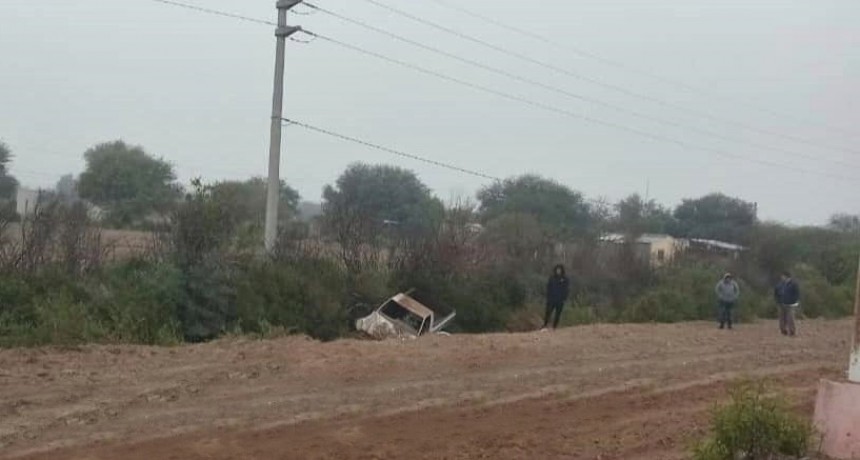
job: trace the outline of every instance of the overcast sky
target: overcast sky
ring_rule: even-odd
[[[650,186],[650,196],[670,206],[682,199],[718,191],[759,203],[760,217],[798,224],[822,223],[834,212],[860,213],[860,7],[858,0],[545,0],[538,2],[507,0],[444,0],[552,39],[557,46],[534,40],[446,8],[429,0],[377,0],[567,71],[568,75],[505,55],[394,15],[364,0],[314,0],[319,6],[444,50],[568,92],[675,124],[670,126],[519,82],[410,46],[323,14],[291,15],[290,22],[308,30],[572,114],[579,114],[668,140],[660,140],[482,92],[387,63],[321,40],[308,44],[288,42],[285,116],[331,130],[498,177],[535,173],[556,179],[594,198],[617,199]],[[212,180],[266,175],[275,40],[270,26],[202,14],[147,0],[1,0],[0,11],[0,136],[14,151],[13,173],[27,186],[52,186],[61,175],[83,170],[82,152],[96,143],[120,138],[173,163],[183,183],[196,176]],[[487,181],[292,127],[285,129],[282,173],[306,200],[319,200],[321,189],[352,162],[389,163],[411,168],[444,200],[472,194]],[[274,0],[187,0],[193,4],[275,21]],[[707,90],[700,93],[647,77],[638,69]],[[570,47],[625,64],[623,69],[575,54]],[[630,96],[631,91],[663,103]]]

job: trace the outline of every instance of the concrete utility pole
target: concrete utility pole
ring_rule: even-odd
[[[822,435],[821,452],[830,458],[845,460],[860,458],[860,263],[858,263],[858,271],[855,298],[855,323],[848,374],[848,381],[832,381],[825,379],[820,380],[815,412],[815,427]]]
[[[287,12],[304,0],[279,0],[276,5],[278,12],[278,24],[275,34],[277,38],[273,101],[271,124],[269,162],[266,209],[264,243],[267,251],[272,251],[276,243],[278,232],[278,216],[280,192],[280,156],[282,131],[285,47],[287,38],[302,29],[298,27],[291,27],[287,25]]]
[[[851,356],[849,370],[849,380],[854,383],[860,383],[860,260],[858,260],[858,270],[856,284],[854,312],[855,310],[855,325],[853,337]]]

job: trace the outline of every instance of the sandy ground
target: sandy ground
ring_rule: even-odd
[[[101,239],[101,244],[107,251],[106,255],[108,260],[123,260],[147,253],[153,246],[153,234],[149,232],[128,230],[100,229]],[[5,232],[2,236],[8,239],[9,242],[20,245],[22,240],[21,225],[16,223],[12,223],[6,228]]]
[[[341,341],[323,344],[297,337],[265,341],[242,339],[175,348],[94,346],[68,349],[0,350],[0,458],[57,459],[383,459],[406,458],[460,459],[483,458],[680,459],[706,428],[709,408],[725,399],[729,382],[744,376],[768,377],[791,396],[801,410],[811,412],[817,382],[820,377],[838,377],[846,361],[852,322],[807,321],[802,324],[800,338],[781,337],[771,321],[742,326],[734,331],[719,331],[711,324],[590,326],[545,333],[436,337],[407,342]]]

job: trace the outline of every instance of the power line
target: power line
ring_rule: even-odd
[[[255,18],[218,10],[198,6],[186,3],[169,0],[149,0],[154,2],[164,4],[213,15],[235,19],[253,23],[264,24],[266,25],[277,26],[277,23],[270,21]]]
[[[313,132],[360,145],[373,149],[396,155],[401,157],[418,161],[454,171],[484,179],[488,179],[497,182],[502,182],[503,179],[484,172],[464,168],[435,160],[422,156],[387,147],[340,133],[287,118],[281,119],[289,125],[298,126]],[[593,199],[582,196],[583,200],[599,206],[607,206],[612,204],[603,199]]]
[[[487,179],[497,182],[503,182],[502,178],[491,175],[491,174],[464,168],[425,157],[417,155],[359,139],[345,134],[341,134],[330,130],[311,125],[287,118],[283,118],[283,121],[289,125],[296,126],[324,135],[384,152],[389,153],[405,158],[418,161],[483,179]],[[602,199],[587,198],[583,195],[582,200],[601,206],[605,206],[611,204]]]
[[[738,139],[712,131],[656,117],[597,99],[585,96],[556,87],[473,60],[440,49],[399,35],[305,1],[304,5],[315,10],[374,32],[436,54],[521,82],[560,94],[571,98],[601,106],[642,119],[665,125],[690,131],[721,140],[800,157],[815,161],[823,160],[815,155]],[[860,169],[860,165],[845,162],[838,160],[826,160],[847,167]]]
[[[732,125],[748,130],[771,136],[779,137],[788,140],[831,150],[860,154],[860,151],[825,145],[805,139],[779,133],[732,120],[725,119],[706,112],[688,108],[656,97],[630,90],[622,86],[604,82],[572,71],[492,43],[412,14],[397,8],[375,0],[364,0],[364,1],[397,15],[467,41],[471,42],[498,52],[579,80],[633,97],[709,120]]]
[[[668,85],[680,87],[690,92],[703,94],[711,97],[726,98],[727,96],[713,92],[703,88],[637,68],[616,60],[604,57],[570,45],[565,45],[532,31],[517,27],[457,5],[454,5],[442,0],[428,0],[436,4],[501,28],[579,55],[623,70],[640,74]],[[733,99],[748,107],[779,117],[795,120],[807,124],[816,125],[824,129],[842,133],[857,138],[857,134],[843,128],[803,119],[799,117],[786,114],[752,104],[734,96]]]
[[[283,117],[283,121],[291,125],[298,126],[321,134],[362,145],[373,149],[389,153],[402,157],[418,161],[454,171],[485,179],[496,181],[501,181],[500,178],[481,172],[460,167],[446,163],[394,149],[335,132]]]
[[[406,158],[422,162],[447,169],[481,178],[499,182],[503,179],[480,172],[460,167],[412,154],[382,146],[307,124],[286,118],[281,118],[284,122],[326,135]],[[225,12],[167,0],[150,0],[157,2],[215,15],[269,25],[278,26],[273,22],[247,17]],[[295,40],[291,36],[291,40],[308,45],[321,36],[302,30],[302,32],[310,36],[311,40],[307,41]],[[599,206],[609,206],[608,202],[601,199],[590,199],[583,196],[583,200],[587,201]],[[320,10],[317,6],[314,11]]]
[[[625,125],[575,113],[555,106],[531,100],[527,98],[473,83],[413,64],[372,51],[329,37],[306,30],[302,30],[302,32],[338,46],[406,68],[463,86],[547,111],[633,134],[650,139],[673,144],[695,150],[708,152],[728,158],[743,160],[769,166],[779,167],[797,172],[815,174],[846,181],[855,182],[855,180],[848,177],[822,172],[813,171],[781,163],[743,156],[717,149],[698,145],[634,128]]]
[[[843,176],[809,170],[771,161],[745,157],[720,150],[701,146],[628,127],[619,123],[610,122],[578,114],[546,104],[472,83],[374,52],[325,36],[305,30],[300,31],[305,34],[369,56],[467,87],[532,106],[537,108],[634,134],[651,139],[669,143],[696,150],[709,152],[729,158],[744,160],[768,166],[778,167],[805,174],[814,174],[846,181],[855,182],[851,178]],[[245,20],[250,19],[270,25],[274,23],[239,16],[221,11],[201,8],[168,0],[150,0],[173,5],[185,7],[203,12]],[[409,18],[421,22],[426,22],[422,19],[372,0],[364,0],[390,10],[397,11]],[[485,42],[466,35],[454,30],[426,21],[433,26],[481,43]],[[503,52],[509,53],[509,51],[499,48]],[[495,48],[492,44],[486,43],[486,45]]]
[[[294,14],[302,16],[311,16],[317,13],[317,11],[313,10],[313,9],[309,11],[301,11],[294,8],[294,9],[290,10],[292,14]]]
[[[467,35],[453,29],[436,24],[374,0],[364,0],[370,3],[407,18],[456,36],[466,40],[474,42],[519,59],[524,59],[534,64],[546,67],[561,73],[638,98],[703,117],[710,120],[728,124],[752,131],[801,143],[820,148],[855,153],[860,153],[860,151],[848,150],[841,147],[827,146],[816,142],[763,129],[704,113],[655,98],[630,91],[622,87],[601,82],[566,70],[552,65],[506,49]],[[149,0],[151,1],[213,15],[273,26],[278,25],[274,22],[260,19],[171,0]],[[462,12],[505,28],[560,47],[564,47],[538,34],[514,27],[505,25],[492,19],[466,10],[460,7],[455,7],[444,3],[438,0],[431,0],[436,3]],[[583,55],[602,60],[608,63],[614,61],[603,59],[586,52],[569,47],[573,51]],[[308,4],[315,10],[322,10],[320,7]],[[353,22],[349,19],[338,15],[341,19]],[[773,148],[758,146],[762,148],[771,149]],[[330,14],[334,12],[324,11]],[[696,88],[688,85],[691,89]],[[789,152],[779,149],[785,153]]]

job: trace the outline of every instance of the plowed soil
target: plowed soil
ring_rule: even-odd
[[[114,459],[366,459],[432,458],[437,459],[677,459],[686,458],[689,445],[705,432],[710,407],[726,399],[730,382],[743,377],[766,377],[793,398],[799,410],[811,413],[818,378],[838,378],[847,360],[852,323],[847,321],[808,321],[801,324],[801,335],[793,339],[780,336],[771,321],[742,326],[733,331],[719,331],[711,324],[587,326],[546,333],[468,335],[385,342],[346,340],[324,344],[297,337],[263,341],[237,339],[173,348],[126,346],[89,346],[77,349],[0,350],[0,458],[101,460]]]

